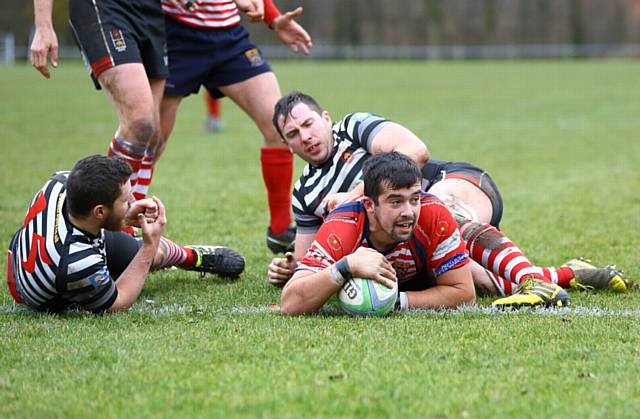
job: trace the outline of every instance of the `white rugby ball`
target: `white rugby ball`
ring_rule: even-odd
[[[377,316],[383,316],[392,311],[396,302],[398,294],[397,283],[394,283],[394,287],[390,289],[372,280],[360,278],[352,278],[344,284],[343,288],[338,292],[338,300],[340,307],[350,315]]]

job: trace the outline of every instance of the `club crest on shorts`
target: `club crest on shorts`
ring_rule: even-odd
[[[260,66],[264,64],[264,60],[260,52],[257,48],[253,48],[248,50],[244,52],[244,54],[247,59],[252,67],[256,67]]]
[[[126,43],[123,35],[121,30],[120,29],[110,30],[110,36],[115,49],[118,52],[124,52],[126,49]]]

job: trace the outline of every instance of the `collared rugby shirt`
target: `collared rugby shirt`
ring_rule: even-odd
[[[104,229],[96,236],[75,227],[68,219],[66,205],[66,180],[69,172],[59,172],[54,175],[34,197],[24,219],[23,225],[15,234],[10,246],[10,258],[14,272],[16,289],[25,304],[34,309],[48,311],[61,311],[72,305],[96,312],[104,311],[112,305],[117,296],[117,288],[107,269],[104,235]]]
[[[347,115],[341,120],[333,124],[334,148],[329,160],[320,166],[306,165],[301,176],[294,186],[292,197],[293,210],[298,232],[306,234],[314,233],[320,228],[325,209],[322,200],[329,195],[340,192],[348,192],[361,182],[363,164],[371,155],[371,143],[379,131],[390,121],[370,113],[353,113]]]
[[[450,270],[463,266],[469,262],[465,246],[456,222],[443,204],[437,197],[423,192],[421,196],[421,210],[417,225],[411,238],[406,242],[401,242],[391,249],[382,253],[395,269],[401,291],[403,284],[414,279],[424,282],[424,289],[435,285],[435,279]],[[314,241],[296,270],[309,270],[317,272],[329,267],[345,256],[353,253],[360,247],[374,248],[369,239],[369,225],[362,197],[341,205],[329,214],[319,230]]]

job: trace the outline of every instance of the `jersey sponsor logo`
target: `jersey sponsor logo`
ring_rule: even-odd
[[[118,52],[124,52],[127,48],[125,40],[121,30],[119,29],[115,29],[110,31],[110,36],[115,49]]]
[[[346,216],[342,216],[330,215],[332,216],[328,218],[323,222],[327,224],[333,222],[338,222],[352,224],[356,225],[357,224],[357,220],[351,217]]]
[[[441,275],[449,270],[457,264],[467,259],[467,255],[464,253],[459,253],[450,258],[440,265],[436,272],[436,276],[440,276]]]
[[[64,196],[63,194],[59,194],[58,197],[56,204],[56,209],[55,214],[60,215],[55,217],[53,235],[54,233],[53,239],[56,244],[60,242],[60,238],[58,232],[59,225],[59,221],[61,217],[61,214]]]
[[[98,288],[105,285],[109,279],[109,274],[106,265],[99,270],[87,278],[89,282],[94,288]]]
[[[451,236],[445,240],[439,243],[434,252],[432,258],[433,261],[440,259],[446,256],[450,252],[455,250],[459,247],[461,243],[461,239],[459,230],[455,230]]]
[[[255,49],[250,49],[244,52],[244,54],[247,59],[252,67],[256,67],[260,66],[264,64],[264,60],[261,55],[258,49],[254,48]]]

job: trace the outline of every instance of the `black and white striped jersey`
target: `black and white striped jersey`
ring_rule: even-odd
[[[322,201],[326,196],[336,193],[350,191],[361,181],[363,164],[371,154],[372,141],[382,127],[390,122],[382,117],[367,113],[351,113],[333,124],[334,148],[329,160],[317,167],[307,164],[304,169],[303,173],[295,185],[292,196],[292,205],[298,232],[306,234],[315,233],[322,224],[322,219],[324,208]]]
[[[35,195],[27,212],[22,226],[15,234],[10,245],[10,255],[17,291],[26,305],[36,310],[51,311],[61,311],[70,306],[75,306],[96,312],[104,311],[112,305],[117,296],[117,288],[107,269],[104,230],[95,236],[74,226],[69,220],[66,199],[66,180],[69,172],[60,172],[53,175]]]

